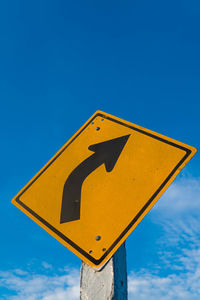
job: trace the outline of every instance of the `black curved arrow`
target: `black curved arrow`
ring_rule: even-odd
[[[111,172],[113,169],[130,135],[124,136],[89,146],[88,149],[95,152],[85,160],[74,169],[67,179],[64,186],[63,193],[60,223],[64,223],[80,219],[80,209],[81,191],[82,185],[87,176],[91,173],[97,168],[104,163],[107,172]]]

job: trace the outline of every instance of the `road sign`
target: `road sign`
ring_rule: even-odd
[[[180,171],[195,153],[197,149],[167,137],[105,113],[98,110],[83,126],[55,155],[16,196],[11,202],[15,205],[64,245],[72,251],[83,260],[94,267],[99,267],[109,259],[143,218],[171,183]]]

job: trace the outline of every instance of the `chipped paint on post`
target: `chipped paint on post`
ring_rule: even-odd
[[[80,293],[80,299],[83,300],[127,300],[127,281],[126,258],[126,253],[125,242],[117,251],[114,255],[105,265],[102,269],[98,271],[92,268],[86,263],[82,262],[81,270]]]

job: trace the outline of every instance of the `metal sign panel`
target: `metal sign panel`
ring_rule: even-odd
[[[83,260],[93,267],[100,267],[109,259],[148,212],[182,169],[195,153],[197,149],[167,137],[105,113],[98,110],[83,126],[55,155],[15,197],[12,202],[33,220]]]

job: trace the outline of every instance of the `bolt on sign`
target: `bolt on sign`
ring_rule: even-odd
[[[195,148],[103,112],[97,111],[80,129],[54,156],[16,196],[11,202],[59,241],[92,267],[99,268],[111,257],[148,212],[186,164],[196,152]]]

